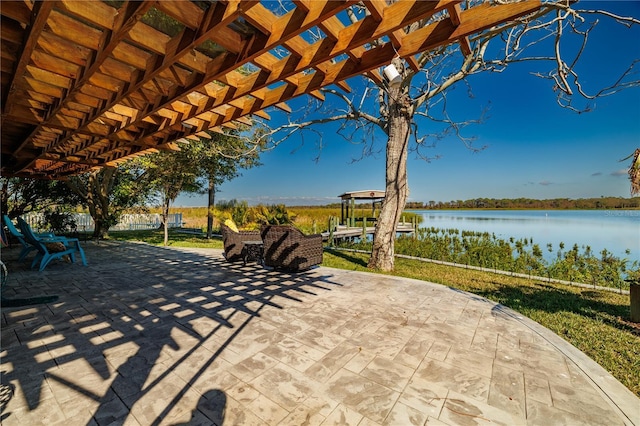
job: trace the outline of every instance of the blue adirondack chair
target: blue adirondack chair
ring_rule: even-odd
[[[3,217],[4,222],[10,234],[18,240],[22,247],[22,250],[19,256],[19,261],[23,261],[31,251],[36,250],[34,246],[26,242],[24,236],[20,233],[11,220],[8,215],[4,214]],[[52,240],[61,241],[54,235],[49,233],[45,234],[33,234],[38,238],[46,238]]]
[[[22,218],[18,218],[18,224],[26,242],[36,248],[37,253],[31,265],[32,269],[40,261],[39,271],[43,271],[52,260],[61,258],[68,255],[73,263],[75,262],[75,253],[80,254],[81,260],[83,265],[87,267],[87,263],[84,251],[80,245],[79,239],[75,238],[57,237],[53,239],[36,237],[30,226]],[[66,247],[64,251],[51,252],[47,247],[47,243],[60,242]]]

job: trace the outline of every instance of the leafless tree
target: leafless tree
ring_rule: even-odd
[[[325,96],[342,101],[331,104],[342,106],[324,109],[322,118],[306,118],[293,115],[289,122],[265,132],[273,148],[291,136],[307,131],[315,132],[319,148],[323,145],[321,133],[316,131],[317,126],[330,122],[341,121],[340,133],[349,141],[362,141],[363,156],[375,151],[376,131],[382,130],[386,138],[386,195],[376,227],[369,267],[384,270],[392,270],[394,266],[394,251],[395,231],[408,197],[407,160],[410,151],[427,160],[431,159],[426,148],[432,147],[446,135],[456,135],[469,149],[481,149],[473,145],[473,138],[466,137],[462,131],[464,127],[481,119],[462,121],[452,117],[452,110],[447,103],[447,95],[454,86],[469,84],[468,79],[474,74],[491,72],[499,73],[516,63],[525,63],[534,76],[551,81],[559,106],[579,113],[591,111],[595,100],[640,85],[636,72],[639,59],[622,66],[616,79],[610,82],[597,82],[601,86],[593,88],[582,79],[578,66],[592,34],[597,37],[596,30],[601,20],[610,20],[627,27],[637,26],[640,22],[637,17],[623,16],[604,10],[578,8],[579,4],[573,1],[547,2],[535,13],[480,33],[469,40],[470,53],[463,55],[458,45],[449,45],[422,54],[413,68],[399,55],[392,62],[403,78],[399,86],[390,86],[368,74],[362,91],[355,94],[348,94],[329,87],[323,90]],[[446,17],[444,12],[404,30],[408,33],[424,25]],[[349,15],[354,22],[364,14],[362,7],[352,7]],[[462,8],[469,7],[478,1],[468,1]],[[578,48],[565,48],[570,44]],[[316,113],[326,106],[320,105]]]

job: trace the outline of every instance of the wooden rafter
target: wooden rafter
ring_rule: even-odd
[[[365,74],[376,81],[380,79],[379,69],[398,55],[417,70],[416,54],[455,42],[465,55],[470,53],[469,36],[539,9],[539,0],[490,6],[486,4],[462,10],[459,0],[385,2],[381,0],[362,1],[367,13],[354,23],[343,18],[344,10],[361,2],[353,0],[296,0],[290,12],[278,17],[261,1],[238,1],[196,2],[160,0],[113,2],[65,0],[30,3],[10,0],[1,2],[3,55],[2,80],[2,174],[57,178],[124,161],[159,149],[175,149],[175,141],[197,138],[206,131],[251,124],[251,114],[268,120],[266,109],[273,107],[289,112],[288,100],[304,94],[323,99],[320,89],[333,84],[349,92],[348,78]],[[319,40],[307,37],[307,31],[319,28],[326,36]]]

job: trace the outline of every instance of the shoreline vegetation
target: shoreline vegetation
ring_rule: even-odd
[[[590,285],[595,287],[607,287],[619,290],[629,290],[630,284],[627,280],[638,280],[640,276],[640,262],[618,257],[605,249],[598,253],[594,253],[589,246],[581,248],[576,243],[569,247],[561,243],[556,249],[549,243],[543,248],[531,239],[503,239],[487,232],[461,231],[457,229],[432,228],[418,228],[415,236],[401,236],[396,239],[395,253],[397,254],[438,261],[502,271],[515,274],[521,274]],[[344,242],[339,247],[371,252],[372,245],[370,241]],[[544,251],[555,255],[551,260],[545,260]]]

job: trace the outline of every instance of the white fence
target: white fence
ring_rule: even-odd
[[[114,226],[110,227],[108,231],[135,230],[142,230],[157,229],[162,225],[161,214],[125,214],[120,217],[120,221]],[[74,213],[72,215],[76,224],[76,230],[79,232],[92,232],[95,227],[95,223],[89,214],[85,213]],[[40,231],[46,231],[46,229],[42,229],[41,224],[43,217],[42,213],[27,213],[23,217],[33,229]],[[169,214],[168,221],[168,228],[174,228],[182,227],[182,213]]]

